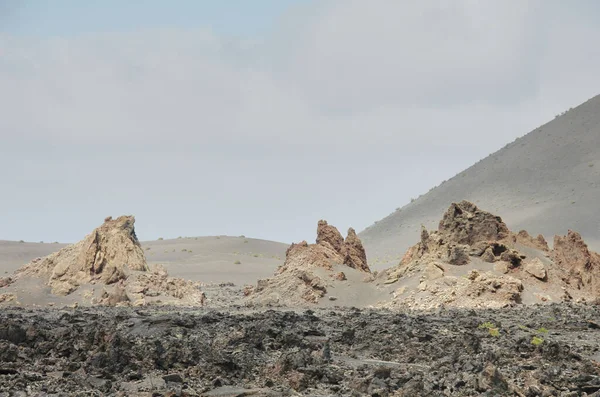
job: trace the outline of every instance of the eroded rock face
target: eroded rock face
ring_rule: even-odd
[[[293,306],[299,306],[309,303],[316,303],[327,294],[327,288],[332,281],[345,281],[346,275],[342,272],[334,273],[333,268],[337,265],[343,265],[370,274],[365,250],[354,229],[350,228],[345,240],[336,228],[322,220],[318,222],[316,244],[309,244],[305,241],[290,246],[286,252],[286,259],[283,266],[278,269],[274,277],[266,280],[260,280],[256,287],[247,289],[244,293],[252,303],[263,304],[277,304]],[[330,273],[325,277],[315,274],[324,271]]]
[[[48,278],[48,283],[52,288],[52,293],[59,295],[67,295],[73,292],[80,285],[88,283],[99,283],[109,285],[125,279],[130,271],[147,271],[148,269],[143,251],[137,238],[134,227],[135,220],[134,216],[122,216],[114,220],[110,217],[106,218],[104,223],[83,240],[73,245],[66,247],[51,255],[31,262],[18,271],[18,276],[39,276]]]
[[[600,255],[594,252],[591,252],[579,233],[569,230],[567,236],[555,236],[552,256],[555,263],[567,270],[578,287],[589,286],[600,286]]]
[[[344,242],[343,247],[340,251],[344,256],[344,265],[367,272],[370,272],[367,262],[366,252],[361,241],[356,234],[355,230],[353,228],[349,228],[347,236]]]
[[[467,201],[462,201],[459,203],[453,203],[444,215],[439,224],[438,230],[446,236],[450,241],[461,244],[472,245],[480,241],[496,241],[507,237],[509,233],[507,226],[500,217],[479,209],[476,205]]]
[[[329,244],[337,252],[341,252],[344,243],[344,239],[338,230],[334,226],[328,225],[327,221],[321,219],[318,223],[317,231],[317,235],[316,244]]]

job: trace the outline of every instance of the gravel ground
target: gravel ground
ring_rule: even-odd
[[[416,313],[350,309],[291,311],[216,311],[174,308],[147,309],[115,308],[29,310],[14,308],[0,310],[0,396],[50,395],[59,396],[73,395],[90,396],[114,395],[127,396],[289,396],[296,395],[329,396],[600,396],[600,306],[556,304],[484,311],[466,310],[443,310],[433,313]]]

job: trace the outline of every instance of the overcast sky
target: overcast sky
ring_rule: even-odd
[[[350,226],[362,229],[518,137],[600,92],[600,7],[595,0],[401,1],[148,1],[0,0],[0,239],[76,242],[110,215],[135,214],[138,237],[146,239],[223,234],[287,241],[314,240],[317,220],[324,218],[344,231]]]

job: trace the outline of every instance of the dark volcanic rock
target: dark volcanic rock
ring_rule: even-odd
[[[439,224],[439,231],[443,233],[450,241],[461,244],[472,245],[480,241],[496,241],[505,238],[509,235],[509,231],[506,225],[500,217],[479,209],[476,205],[467,201],[462,201],[459,203],[453,203],[444,215]]]
[[[495,310],[443,310],[435,314],[412,314],[371,310],[307,311],[303,313],[276,311],[245,313],[223,313],[180,308],[156,311],[150,309],[108,308],[65,310],[40,310],[4,309],[0,315],[0,392],[11,391],[12,395],[82,395],[151,395],[155,396],[232,395],[326,395],[431,396],[575,396],[592,395],[600,390],[599,333],[592,326],[600,316],[600,306],[562,304]]]

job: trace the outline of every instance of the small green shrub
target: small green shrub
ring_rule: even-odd
[[[163,239],[163,237],[160,237],[156,240],[162,241]]]
[[[260,256],[258,254],[254,254],[253,257],[257,258]]]
[[[499,328],[494,324],[490,322],[484,322],[477,327],[480,329],[487,329],[490,335],[491,336],[495,337],[499,336]]]
[[[550,331],[549,330],[543,327],[540,328],[536,331],[539,333],[546,334]]]
[[[241,261],[239,260],[237,260],[233,263],[237,265],[241,264]]]
[[[531,343],[536,346],[537,346],[541,345],[544,341],[544,339],[540,337],[536,336],[535,335],[532,339]]]

